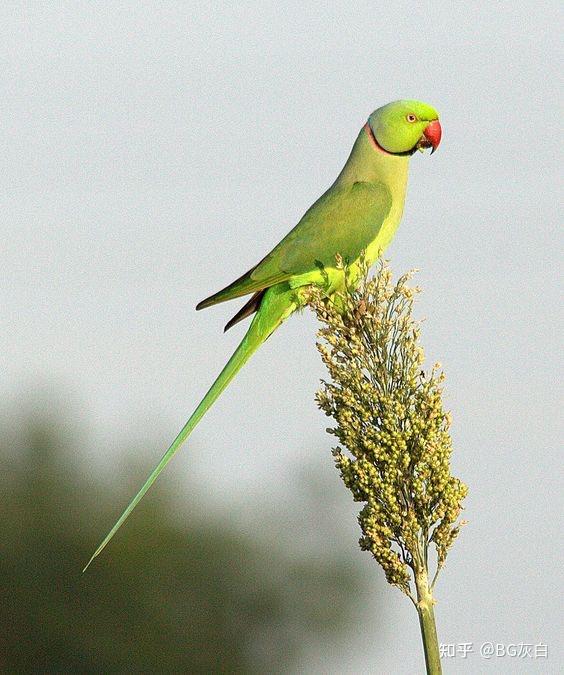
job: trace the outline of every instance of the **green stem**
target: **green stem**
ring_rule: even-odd
[[[427,675],[441,675],[442,671],[440,659],[439,647],[434,612],[434,601],[428,579],[427,570],[423,567],[415,569],[415,581],[417,593],[417,608],[425,656],[426,667]]]

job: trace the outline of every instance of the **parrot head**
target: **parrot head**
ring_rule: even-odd
[[[368,119],[367,132],[370,132],[379,147],[389,153],[399,155],[412,154],[419,149],[432,148],[431,154],[436,150],[440,142],[442,133],[437,111],[429,105],[415,100],[400,100],[388,104],[374,111]]]

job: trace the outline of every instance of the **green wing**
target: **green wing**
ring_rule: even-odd
[[[255,267],[227,287],[198,304],[199,309],[266,288],[296,276],[316,270],[320,264],[326,267],[334,267],[336,254],[340,254],[345,261],[354,261],[369,244],[375,240],[385,219],[390,212],[392,201],[388,188],[380,183],[357,182],[343,186],[333,186],[311,206],[293,230]]]

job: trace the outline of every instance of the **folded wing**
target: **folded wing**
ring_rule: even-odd
[[[199,303],[197,310],[251,293],[256,293],[276,284],[317,269],[321,266],[334,267],[335,257],[339,253],[345,261],[353,262],[377,236],[391,208],[391,196],[387,187],[380,183],[357,182],[353,184],[333,186],[315,202],[289,234],[260,262],[245,274],[225,288]]]

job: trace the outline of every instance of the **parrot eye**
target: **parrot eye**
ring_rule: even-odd
[[[406,120],[411,123],[414,123],[417,119],[416,115],[415,115],[411,113],[406,115]]]

